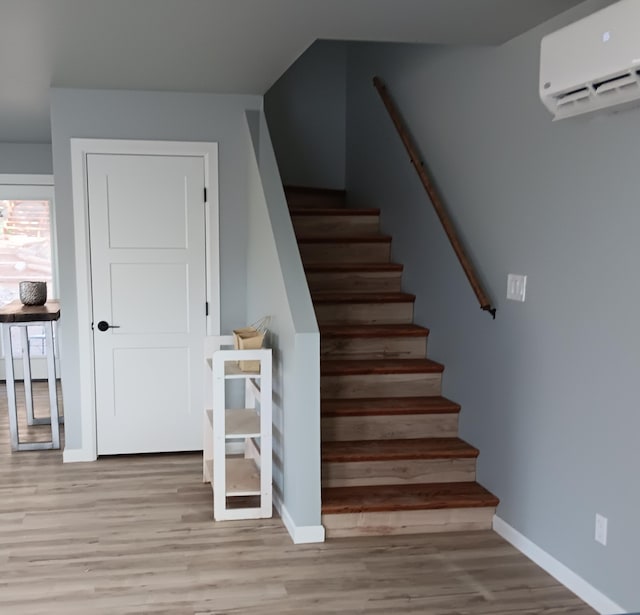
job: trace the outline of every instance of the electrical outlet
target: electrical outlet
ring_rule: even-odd
[[[595,540],[606,547],[607,541],[608,519],[600,514],[595,514]]]
[[[522,302],[526,301],[525,300],[527,276],[525,275],[508,274],[507,287],[507,299]]]

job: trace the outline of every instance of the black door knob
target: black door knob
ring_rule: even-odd
[[[111,328],[118,328],[120,327],[115,325],[111,325],[107,322],[105,321],[102,321],[98,322],[97,327],[102,332],[106,331]]]

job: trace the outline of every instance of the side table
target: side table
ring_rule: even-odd
[[[0,324],[5,352],[6,387],[7,391],[11,446],[13,451],[60,449],[60,421],[58,411],[53,330],[53,322],[60,318],[60,309],[57,301],[50,301],[42,306],[26,306],[17,300],[0,308]],[[50,414],[50,418],[34,418],[30,356],[27,332],[27,326],[38,324],[43,326],[45,332]],[[46,442],[19,442],[15,380],[11,331],[14,326],[20,327],[24,373],[25,401],[28,425],[51,424],[51,440]]]

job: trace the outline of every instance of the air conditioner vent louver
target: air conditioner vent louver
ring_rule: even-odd
[[[561,94],[556,97],[557,102],[557,106],[560,107],[588,100],[591,94],[589,88],[585,87],[575,89],[565,93]]]
[[[634,79],[628,71],[624,73],[601,81],[595,82],[592,85],[593,89],[597,92],[602,89],[606,91],[613,89]]]
[[[597,82],[592,85],[594,91],[599,95],[614,93],[617,90],[621,90],[629,88],[638,88],[639,85],[637,72],[633,73],[629,72],[625,72],[624,74],[601,81]]]
[[[619,0],[613,4],[585,18],[542,38],[540,61],[540,98],[557,120],[581,114],[603,110],[612,107],[631,106],[640,103],[640,38],[637,34],[637,25],[640,21],[640,0]]]

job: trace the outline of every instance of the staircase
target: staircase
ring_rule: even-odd
[[[429,330],[413,324],[413,295],[401,291],[402,265],[390,262],[391,237],[380,233],[378,209],[347,209],[344,191],[286,187],[287,198],[321,334],[322,488],[322,521],[328,537],[483,529],[490,528],[498,499],[474,481],[478,450],[457,437],[459,405],[441,396],[442,365],[425,357]]]

